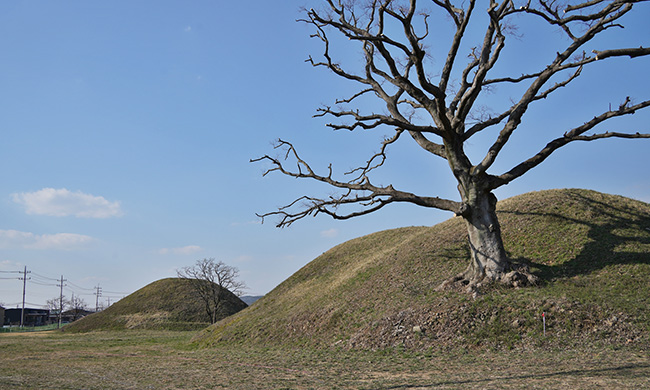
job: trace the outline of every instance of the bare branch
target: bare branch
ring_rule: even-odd
[[[493,188],[506,184],[519,177],[540,164],[555,151],[571,142],[578,141],[590,141],[608,138],[624,138],[629,139],[650,138],[650,134],[636,133],[607,132],[588,135],[583,135],[588,131],[608,120],[612,118],[632,114],[641,109],[650,106],[650,101],[645,101],[635,105],[629,106],[630,101],[628,97],[623,104],[615,111],[608,111],[596,117],[582,125],[567,132],[562,137],[555,139],[550,142],[537,154],[516,166],[506,173],[502,174],[498,178],[493,184]]]
[[[456,115],[461,121],[465,120],[478,96],[484,81],[488,73],[496,63],[502,50],[505,45],[505,37],[501,30],[500,20],[506,15],[511,6],[511,2],[505,1],[498,8],[496,2],[487,10],[490,17],[490,23],[484,36],[483,45],[477,58],[476,72],[473,80],[458,102],[458,111]]]
[[[418,145],[427,151],[444,159],[448,158],[446,154],[444,145],[439,144],[431,141],[424,136],[421,132],[410,131],[409,133],[414,140],[415,140]]]
[[[397,190],[391,185],[385,187],[373,185],[368,177],[368,173],[384,164],[386,148],[397,140],[402,132],[398,132],[394,137],[387,139],[383,142],[381,151],[370,158],[364,166],[352,170],[346,174],[357,174],[349,181],[339,181],[332,178],[331,167],[327,176],[317,175],[305,161],[301,159],[291,143],[279,140],[276,148],[286,148],[285,159],[289,156],[295,158],[298,171],[291,171],[287,169],[282,161],[267,155],[250,161],[253,162],[270,161],[274,167],[267,170],[264,175],[270,172],[279,171],[288,176],[299,178],[308,178],[344,190],[344,195],[322,199],[304,196],[297,199],[277,211],[258,215],[263,219],[270,216],[281,216],[278,227],[289,226],[294,222],[307,216],[314,216],[321,212],[339,219],[345,219],[371,212],[387,204],[397,202],[404,202],[416,204],[421,206],[457,212],[461,203],[435,197],[423,197],[407,192]],[[340,205],[359,205],[363,210],[350,213],[339,213],[337,210]],[[300,209],[297,211],[290,211],[295,207]]]
[[[456,7],[451,4],[449,0],[442,1],[438,0],[432,0],[435,4],[443,8],[451,16],[458,29],[463,22],[464,16],[464,10]],[[470,8],[474,7],[471,3]],[[474,1],[471,2],[474,3]]]
[[[507,77],[492,79],[486,79],[482,85],[486,85],[506,82],[513,83],[517,83],[521,82],[525,80],[536,78],[540,76],[542,72],[536,72],[538,73],[527,74],[523,74],[519,77],[515,78],[511,77]]]
[[[351,117],[355,120],[353,124],[348,125],[344,124],[335,124],[329,123],[327,126],[337,130],[341,129],[352,130],[360,127],[367,130],[376,128],[382,125],[386,125],[398,128],[402,128],[407,130],[425,133],[441,134],[440,130],[435,127],[429,126],[419,126],[412,123],[404,118],[398,119],[391,116],[378,114],[363,115],[356,111],[337,111],[333,110],[329,107],[317,109],[319,113],[313,117],[321,117],[327,115],[331,115],[335,117]]]
[[[578,68],[607,58],[628,56],[628,57],[632,58],[650,55],[650,48],[638,47],[640,48],[625,48],[606,50],[595,50],[591,51],[596,55],[593,57],[587,56],[583,54],[578,60],[557,66],[557,73],[561,71],[573,68]],[[507,82],[510,83],[518,83],[527,80],[538,78],[542,75],[543,71],[529,74],[523,74],[519,77],[505,77],[485,80],[483,85],[487,85]]]
[[[591,13],[572,13],[575,11],[594,6],[603,3],[603,1],[590,1],[580,4],[567,6],[564,10],[560,10],[559,6],[554,4],[554,1],[542,0],[538,1],[542,5],[542,9],[538,9],[534,7],[527,6],[512,10],[511,13],[524,12],[535,15],[540,17],[550,24],[560,26],[573,41],[580,39],[571,31],[570,25],[577,22],[584,23],[600,22],[605,21],[601,27],[602,30],[612,27],[611,23],[619,17],[631,10],[632,4],[646,0],[615,0],[598,11]],[[610,20],[611,15],[615,16]]]
[[[381,146],[381,150],[375,154],[367,161],[366,165],[358,168],[353,169],[345,174],[348,175],[352,174],[356,172],[360,172],[360,175],[357,177],[352,179],[351,182],[357,182],[364,181],[368,174],[373,170],[383,165],[387,157],[386,152],[388,146],[396,142],[402,134],[404,130],[398,129],[396,133],[393,137],[389,138],[385,138]],[[379,160],[379,162],[375,163],[374,160]]]
[[[472,84],[469,82],[468,78],[473,69],[479,65],[480,61],[477,55],[473,54],[473,61],[469,62],[463,71],[462,74],[460,87],[452,101],[449,106],[449,109],[452,114],[456,114],[457,107],[466,92]]]
[[[442,72],[439,86],[442,91],[446,90],[458,52],[472,13],[476,1],[471,1],[468,7],[467,13],[451,5],[448,0],[443,3],[439,1],[433,1],[437,4],[445,8],[455,21],[457,28],[448,54]]]
[[[599,51],[594,50],[593,52],[596,54],[595,60],[600,60],[611,57],[622,56],[628,56],[632,58],[643,56],[650,55],[650,48],[638,47],[640,48],[629,48],[615,49]]]
[[[475,134],[487,128],[495,125],[503,121],[507,117],[511,114],[511,109],[510,109],[497,116],[492,117],[487,120],[479,122],[474,125],[463,134],[463,141],[467,140]]]
[[[582,9],[596,5],[601,3],[606,0],[592,0],[584,3],[573,5],[567,5],[567,6],[564,11],[565,13]]]
[[[597,20],[581,37],[574,39],[572,43],[562,52],[558,52],[554,61],[539,74],[534,80],[518,102],[513,106],[508,120],[497,139],[490,148],[483,159],[475,168],[475,173],[485,172],[494,162],[500,151],[507,142],[512,134],[519,125],[530,104],[540,98],[539,92],[552,76],[568,67],[563,63],[572,56],[582,46],[593,39],[596,35],[604,30],[606,26],[621,17],[631,9],[631,4],[623,4],[625,1],[615,1],[607,6],[599,12],[586,16],[590,20]],[[617,52],[610,55],[622,55],[622,53]],[[557,88],[551,88],[550,93]],[[584,63],[588,61],[586,58],[582,62]],[[574,66],[575,62],[570,65]]]
[[[276,227],[287,227],[306,216],[315,216],[321,213],[328,215],[336,219],[342,220],[368,214],[376,211],[391,203],[400,202],[412,203],[420,206],[439,209],[459,213],[461,209],[461,203],[436,197],[420,197],[410,193],[397,191],[389,187],[385,189],[386,194],[376,193],[364,196],[360,195],[352,196],[352,190],[340,196],[321,199],[303,196],[290,204],[276,211],[263,214],[256,214],[262,219],[274,216],[280,217]],[[349,205],[356,205],[362,207],[359,211],[341,212],[339,207]],[[291,206],[301,206],[297,211],[290,211]]]
[[[350,103],[355,99],[367,93],[375,91],[371,88],[367,88],[355,94],[351,97],[347,99],[337,99],[335,104]]]
[[[568,78],[562,82],[556,83],[551,87],[545,91],[535,96],[531,101],[533,101],[547,98],[549,95],[558,89],[566,86],[580,75],[583,67],[581,66]]]

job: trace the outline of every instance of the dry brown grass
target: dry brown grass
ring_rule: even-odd
[[[0,335],[0,388],[8,390],[15,389],[307,389],[547,389],[557,388],[586,389],[598,388],[637,389],[650,387],[650,356],[647,350],[629,349],[592,351],[584,350],[538,350],[534,352],[489,352],[471,353],[461,350],[444,353],[411,353],[395,350],[381,352],[275,348],[262,345],[224,345],[211,349],[198,349],[189,345],[192,332],[148,331],[113,331],[81,334],[49,333]]]

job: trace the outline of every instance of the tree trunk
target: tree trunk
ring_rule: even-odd
[[[538,278],[530,273],[527,266],[522,264],[513,264],[507,256],[504,247],[496,211],[497,198],[489,191],[478,190],[474,189],[464,199],[464,206],[460,214],[465,220],[468,231],[468,240],[471,258],[469,267],[462,273],[444,282],[438,289],[446,289],[450,287],[466,286],[469,291],[474,291],[482,285],[497,282],[516,287],[528,285],[537,284]]]
[[[490,192],[479,192],[469,200],[469,210],[464,216],[467,225],[471,260],[470,265],[463,275],[463,279],[473,285],[483,282],[489,282],[501,280],[505,273],[510,270],[510,263],[504,248],[500,227],[496,213],[497,198]]]

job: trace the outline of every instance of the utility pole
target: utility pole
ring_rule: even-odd
[[[63,278],[63,275],[61,275],[60,285],[58,285],[60,288],[60,300],[58,324],[58,328],[61,328],[62,322],[63,302],[63,293],[64,281],[68,281]]]
[[[78,310],[78,306],[75,300],[74,296],[74,292],[72,292],[71,303],[71,308],[73,315],[73,320],[74,322],[77,318],[79,312]]]
[[[31,271],[27,271],[27,267],[25,265],[23,274],[23,278],[19,278],[19,280],[21,279],[23,280],[23,284],[22,305],[21,315],[20,328],[24,327],[24,323],[25,313],[24,315],[25,309],[25,297],[26,289],[27,273],[31,273]]]
[[[101,295],[101,288],[102,287],[98,286],[96,288],[96,294],[95,292],[96,298],[96,312],[100,311],[99,310],[99,298]]]

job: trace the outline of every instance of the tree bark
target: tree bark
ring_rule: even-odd
[[[537,276],[532,275],[525,264],[515,264],[511,262],[506,253],[503,243],[500,226],[496,211],[497,197],[488,190],[483,189],[478,185],[471,185],[469,191],[462,193],[464,202],[459,214],[464,218],[468,232],[468,243],[471,257],[469,266],[465,271],[446,281],[437,289],[442,290],[451,288],[464,287],[470,292],[475,290],[481,286],[497,282],[513,287],[517,287],[536,284],[538,280]]]
[[[468,238],[471,257],[470,265],[463,274],[463,279],[473,285],[484,282],[500,281],[510,268],[510,263],[504,248],[500,227],[496,213],[497,198],[490,192],[476,191],[468,200],[468,210],[464,216],[468,232]]]

